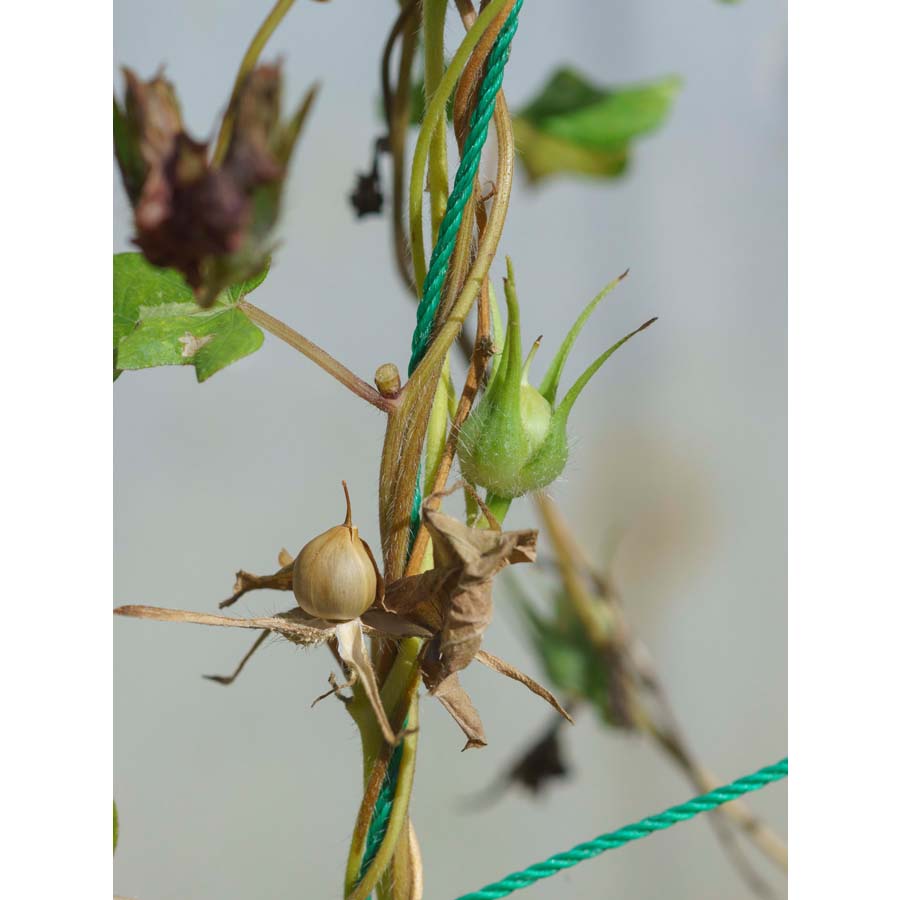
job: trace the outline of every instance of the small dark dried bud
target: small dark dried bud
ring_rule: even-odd
[[[350,196],[351,204],[356,212],[358,218],[362,218],[368,214],[381,214],[384,199],[380,184],[380,179],[376,168],[370,174],[358,173],[355,190]]]
[[[564,779],[569,775],[570,770],[562,755],[558,726],[555,722],[548,731],[514,764],[507,776],[510,783],[521,785],[533,794],[539,794],[553,778]]]

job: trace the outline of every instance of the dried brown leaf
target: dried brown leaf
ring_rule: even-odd
[[[401,578],[388,585],[383,603],[387,610],[418,624],[434,633],[440,631],[443,622],[442,603],[441,598],[448,593],[450,586],[446,583],[455,577],[453,572],[433,569],[419,575]]]
[[[282,568],[272,575],[258,576],[243,570],[237,572],[232,596],[219,603],[219,608],[223,609],[232,605],[246,593],[257,589],[269,589],[285,591],[293,590],[293,559],[282,563]],[[282,554],[288,555],[283,549],[279,555],[279,562],[282,562]]]
[[[402,616],[389,611],[375,608],[371,608],[360,617],[367,631],[377,632],[381,637],[422,637],[429,638],[433,636],[434,631],[419,625]]]
[[[161,621],[182,622],[206,625],[275,631],[295,643],[305,645],[316,645],[324,642],[332,635],[334,626],[321,620],[311,618],[298,608],[270,617],[244,618],[233,618],[204,613],[140,605],[129,605],[116,608],[112,611],[117,615]]]
[[[482,636],[492,618],[492,582],[497,573],[510,564],[533,561],[536,554],[537,532],[533,530],[500,532],[471,528],[447,515],[436,511],[425,509],[423,516],[425,526],[431,535],[434,549],[435,570],[445,573],[441,582],[440,600],[442,615],[440,642],[440,670],[445,677],[466,667],[478,652]]]
[[[534,680],[507,662],[483,650],[479,650],[475,655],[475,659],[493,670],[510,678],[528,687],[532,692],[541,697],[561,715],[574,725],[573,720],[551,692]]]
[[[113,609],[114,614],[130,617],[166,621],[275,631],[295,643],[310,645],[323,643],[335,634],[335,623],[312,617],[298,607],[271,617],[239,618],[227,617],[204,613],[141,605],[127,605]],[[407,636],[428,637],[428,632],[398,616],[376,610],[369,610],[362,616],[362,630],[367,635],[390,639]]]
[[[429,669],[423,666],[423,677],[431,695],[440,701],[457,723],[468,739],[463,751],[472,748],[480,748],[487,745],[481,719],[469,696],[460,684],[458,674],[454,673],[436,680],[429,674]]]

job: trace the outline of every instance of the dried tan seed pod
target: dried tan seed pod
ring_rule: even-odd
[[[298,605],[312,616],[334,622],[344,622],[359,618],[375,601],[379,590],[380,576],[371,550],[366,542],[359,537],[357,528],[352,524],[350,500],[346,482],[342,482],[346,500],[346,515],[344,523],[329,529],[306,544],[295,559],[293,569],[293,589]]]

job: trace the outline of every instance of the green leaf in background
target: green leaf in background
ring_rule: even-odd
[[[117,808],[114,800],[113,805],[113,846],[114,854],[117,847],[119,828]]]
[[[516,114],[514,121],[517,149],[530,179],[535,182],[554,174],[573,173],[597,177],[615,177],[624,171],[628,163],[631,141],[654,130],[662,124],[680,87],[680,78],[670,77],[640,85],[605,89],[594,86],[573,69],[563,67],[554,74],[538,96]]]
[[[226,366],[257,350],[263,342],[263,333],[236,304],[265,279],[267,268],[255,277],[227,287],[209,308],[203,309],[195,303],[194,294],[181,275],[173,270],[154,267],[139,253],[114,254],[113,305],[114,378],[124,370],[166,365],[194,365],[198,382],[202,382]]]
[[[535,609],[521,585],[508,575],[504,583],[512,586],[518,610],[522,614],[533,649],[540,660],[546,677],[562,695],[590,703],[605,722],[617,726],[624,725],[613,695],[618,688],[616,674],[610,669],[610,660],[602,657],[592,645],[574,613],[567,595],[561,591],[556,597],[554,615],[544,616]]]

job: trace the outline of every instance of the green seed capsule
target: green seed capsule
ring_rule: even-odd
[[[519,311],[511,262],[507,257],[507,277],[504,282],[508,313],[507,327],[502,353],[497,361],[484,396],[461,428],[458,455],[462,474],[469,481],[484,488],[496,497],[509,500],[547,486],[561,475],[568,459],[567,420],[576,399],[599,368],[624,343],[655,320],[648,322],[612,346],[587,369],[556,406],[556,398],[563,367],[576,337],[599,302],[622,278],[616,279],[594,298],[573,326],[556,355],[539,389],[528,384],[528,371],[541,339],[536,342],[526,360],[522,363]]]

